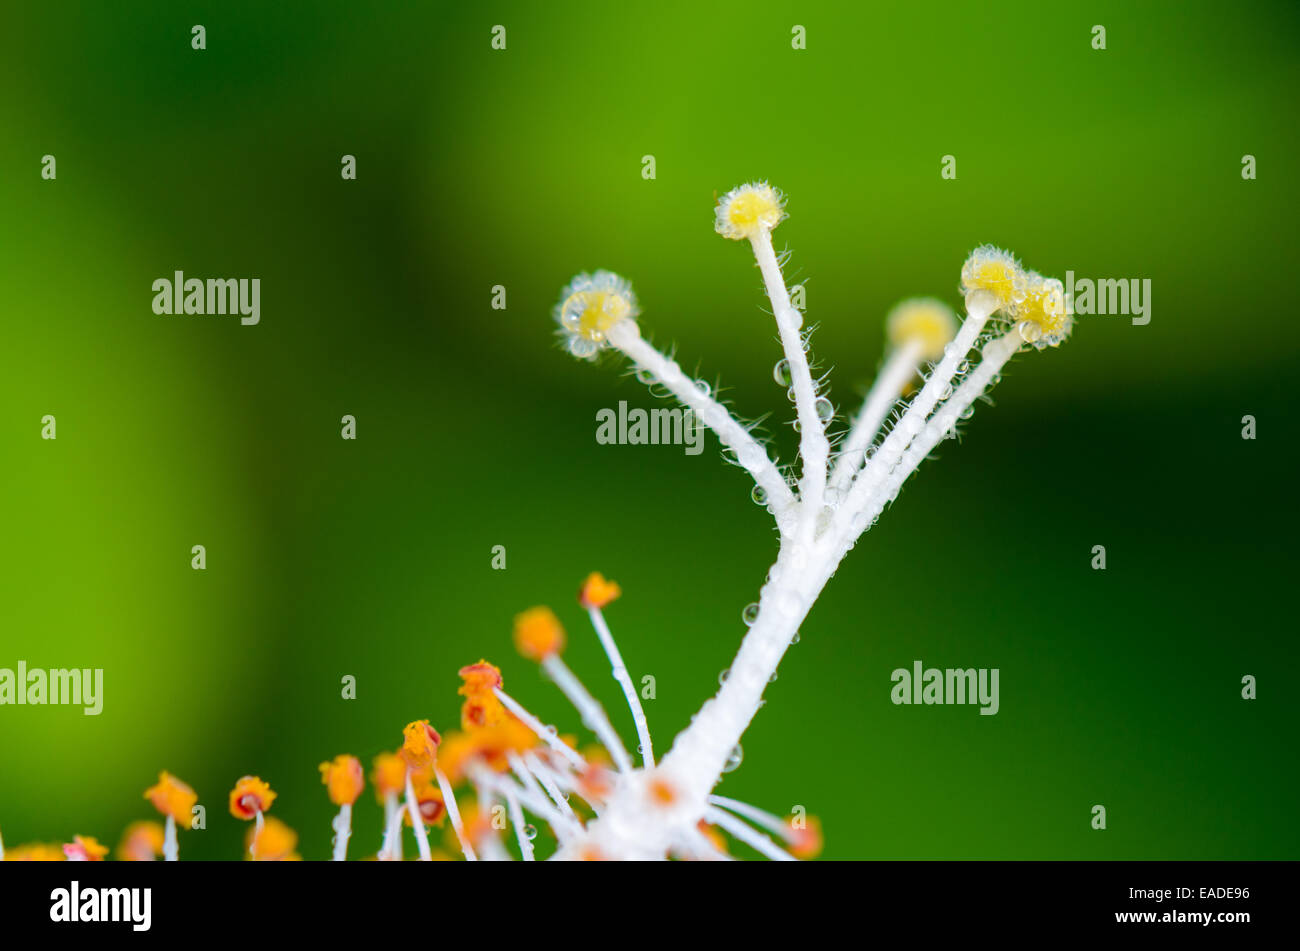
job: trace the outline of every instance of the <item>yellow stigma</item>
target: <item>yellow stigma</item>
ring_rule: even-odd
[[[75,835],[72,843],[63,845],[63,850],[67,859],[77,861],[102,861],[108,853],[109,849],[101,844],[94,837]]]
[[[940,301],[926,298],[907,300],[897,305],[887,318],[887,333],[890,342],[897,348],[909,343],[920,345],[920,359],[935,360],[941,356],[945,346],[956,336],[957,322],[952,310]]]
[[[118,859],[125,861],[153,861],[164,851],[165,832],[164,828],[160,823],[149,821],[138,821],[130,824],[124,832],[116,853]]]
[[[555,316],[570,352],[577,357],[591,359],[607,344],[606,338],[610,329],[621,320],[635,320],[639,312],[636,299],[629,282],[612,272],[602,270],[591,274],[580,274],[565,288]]]
[[[604,608],[621,596],[621,587],[615,582],[606,580],[603,575],[598,572],[593,572],[585,580],[579,592],[579,601],[582,606],[588,608]]]
[[[961,277],[962,287],[969,309],[972,297],[981,291],[990,294],[995,302],[994,310],[1008,310],[1024,299],[1026,279],[1023,271],[1013,255],[990,246],[986,245],[975,250],[963,265]]]
[[[283,822],[273,816],[266,816],[262,828],[249,827],[245,840],[247,857],[255,861],[298,861],[300,857],[294,850],[298,841],[297,833]]]
[[[30,843],[7,849],[5,856],[5,861],[66,861],[66,856],[61,846],[44,843]]]
[[[363,769],[359,760],[352,755],[338,755],[333,760],[319,764],[323,784],[327,786],[329,797],[334,804],[340,806],[354,804],[362,791],[364,779]]]
[[[406,764],[399,754],[381,753],[375,757],[370,780],[380,802],[383,803],[386,796],[399,794],[404,787],[406,768]]]
[[[247,775],[239,779],[229,795],[229,806],[231,814],[235,817],[246,821],[254,819],[258,812],[266,813],[277,796],[270,786],[258,777]]]
[[[565,302],[565,309],[571,316],[568,322],[576,333],[593,342],[602,340],[605,333],[615,322],[630,315],[632,306],[628,297],[615,292],[600,290],[584,290],[574,294]]]
[[[1067,312],[1063,285],[1059,280],[1044,278],[1035,272],[1029,272],[1026,278],[1027,289],[1024,299],[1012,309],[1012,315],[1016,320],[1016,328],[1023,340],[1039,349],[1049,346],[1059,346],[1069,335],[1072,329],[1072,316]]]
[[[441,742],[441,737],[426,718],[408,723],[404,728],[404,744],[399,752],[408,768],[417,771],[431,771],[436,761],[438,748]]]
[[[198,796],[191,787],[165,771],[161,771],[157,784],[145,791],[144,797],[150,800],[157,810],[165,816],[169,816],[183,828],[188,828],[193,808],[198,803]]]
[[[565,646],[565,632],[554,612],[548,606],[536,606],[516,615],[514,625],[514,639],[517,650],[526,658],[539,661],[562,652]]]
[[[715,230],[724,237],[735,240],[750,238],[761,233],[773,230],[785,216],[784,207],[784,198],[778,190],[764,182],[741,185],[729,192],[720,200],[716,210]]]

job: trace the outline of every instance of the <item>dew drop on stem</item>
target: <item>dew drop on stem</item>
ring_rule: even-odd
[[[785,387],[791,387],[792,379],[789,362],[787,359],[780,359],[774,366],[773,373],[773,377],[776,383]]]
[[[741,764],[743,760],[743,747],[738,743],[729,753],[722,769],[722,773],[729,773],[735,771]]]

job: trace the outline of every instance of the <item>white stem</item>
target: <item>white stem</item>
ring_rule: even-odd
[[[561,740],[539,720],[500,688],[494,688],[494,692],[503,705],[540,738],[553,750],[563,756],[578,770],[586,770],[587,764],[583,757]]]
[[[635,723],[643,765],[650,768],[654,765],[654,758],[649,727],[635,686],[626,667],[601,610],[598,606],[592,605],[588,610],[592,624],[611,663],[613,676],[622,688]]]
[[[696,860],[713,861],[734,861],[733,857],[719,850],[709,839],[706,835],[697,828],[688,829],[685,838],[684,849],[690,857]]]
[[[677,736],[659,768],[677,785],[686,802],[698,803],[702,816],[707,797],[723,772],[726,763],[762,703],[762,694],[811,606],[844,555],[844,547],[827,541],[804,544],[786,538],[759,598],[759,612],[741,646],[718,693],[703,705],[691,724]],[[641,807],[636,790],[628,788],[611,796],[604,815],[587,828],[595,833],[596,844],[610,855],[652,856],[658,846],[649,834],[639,840],[627,833]]]
[[[397,793],[388,791],[385,796],[384,804],[385,820],[384,834],[379,856],[379,860],[390,861],[401,861],[403,857],[403,851],[401,835],[402,817],[403,810],[399,807]]]
[[[516,752],[507,752],[507,760],[512,770],[522,784],[535,796],[544,800],[548,797],[529,767]]]
[[[962,416],[989,387],[993,379],[1024,343],[1018,330],[1012,330],[989,342],[982,349],[980,363],[961,384],[953,395],[939,406],[931,420],[914,439],[888,477],[872,494],[865,508],[859,515],[850,529],[859,531],[883,510],[886,505],[896,497],[904,482],[956,425]]]
[[[862,409],[855,418],[828,481],[829,486],[842,495],[863,464],[866,451],[876,439],[889,412],[899,399],[904,387],[917,372],[922,347],[920,342],[912,340],[905,343],[891,352],[867,395]]]
[[[167,815],[165,823],[165,829],[163,849],[164,861],[178,861],[178,850],[177,827],[174,819],[171,815]]]
[[[532,752],[528,753],[529,761],[539,777],[544,774],[564,794],[567,802],[570,796],[577,795],[587,803],[595,814],[599,815],[601,811],[601,803],[591,801],[598,798],[593,796],[589,799],[571,773],[558,769],[546,760]]]
[[[710,804],[725,808],[772,832],[785,838],[789,838],[789,829],[781,818],[765,810],[742,801],[719,795],[712,795],[708,798]]]
[[[738,839],[771,859],[782,861],[796,861],[794,857],[779,847],[769,839],[729,813],[711,806],[706,812],[706,820],[722,828]]]
[[[332,861],[345,861],[351,833],[351,816],[352,808],[351,804],[342,804],[339,812],[333,821],[332,826],[335,832],[333,854]]]
[[[981,292],[970,299],[968,314],[953,340],[945,347],[943,356],[927,379],[921,391],[909,405],[900,424],[911,418],[926,419],[935,405],[942,399],[960,365],[976,342],[997,305],[997,301],[988,293]]]
[[[256,846],[264,827],[264,819],[263,812],[259,809],[256,813],[254,834],[250,843],[249,851],[253,860],[257,860],[256,850]]]
[[[512,790],[503,790],[503,794],[506,800],[511,822],[515,827],[517,840],[522,859],[526,861],[535,861],[533,844],[526,832],[527,829],[517,795]]]
[[[423,816],[414,792],[411,770],[407,769],[405,778],[406,809],[411,821],[421,861],[431,861],[432,858]]]
[[[864,509],[872,494],[886,481],[893,469],[899,462],[911,441],[924,427],[932,409],[949,388],[962,362],[979,337],[997,302],[989,295],[980,293],[972,298],[967,316],[954,339],[945,349],[944,356],[930,374],[920,392],[909,404],[903,416],[853,483],[847,499],[839,506],[826,534],[838,537],[838,544],[849,544],[860,534],[861,528],[850,535],[851,527],[861,523],[857,517]]]
[[[559,810],[567,818],[578,820],[563,791],[557,783],[551,771],[532,754],[525,754],[524,761],[529,771],[538,781]]]
[[[582,827],[575,819],[571,819],[558,811],[526,765],[512,752],[508,757],[513,771],[523,785],[514,785],[502,777],[491,777],[489,781],[494,782],[501,790],[510,789],[520,798],[521,803],[531,811],[548,822],[561,840],[565,840],[581,833]]]
[[[466,836],[451,784],[441,770],[435,770],[436,778],[443,795],[445,808],[464,855],[467,861],[476,861],[477,857],[471,844]]]
[[[820,547],[808,551],[796,545],[782,548],[768,582],[761,591],[758,616],[743,639],[740,648],[718,693],[703,705],[691,724],[676,737],[672,747],[660,765],[671,768],[688,799],[702,803],[720,776],[727,759],[761,705],[762,694],[812,604],[837,564],[828,560]]]
[[[789,366],[800,428],[800,456],[802,467],[799,495],[802,507],[800,533],[805,540],[811,536],[824,503],[829,447],[823,423],[816,410],[817,395],[800,332],[803,317],[792,305],[773,247],[770,231],[760,229],[750,240],[773,310],[786,360]]]
[[[784,478],[769,457],[765,448],[719,403],[700,389],[681,369],[677,363],[660,352],[642,338],[634,321],[619,321],[607,332],[607,340],[640,368],[652,374],[717,435],[723,446],[731,451],[740,465],[749,472],[757,485],[765,492],[767,501],[781,524],[795,506],[795,499]]]
[[[563,661],[559,654],[551,654],[542,660],[542,667],[579,712],[583,723],[595,733],[610,754],[620,772],[627,772],[634,768],[620,738],[599,703],[595,700]]]
[[[832,482],[842,492],[832,513],[826,510],[829,446],[817,406],[819,398],[800,332],[803,317],[792,305],[768,231],[750,237],[790,370],[799,425],[801,472],[797,498],[750,433],[682,373],[678,365],[645,342],[633,321],[618,321],[605,338],[641,369],[652,374],[714,430],[765,492],[781,533],[780,552],[759,597],[759,610],[717,694],[705,703],[660,762],[654,773],[681,795],[682,804],[671,814],[647,815],[645,773],[635,773],[619,739],[602,710],[556,655],[542,663],[608,748],[621,773],[602,815],[586,825],[581,842],[603,856],[652,860],[697,844],[695,823],[704,818],[771,858],[793,861],[793,857],[719,804],[734,809],[789,840],[789,833],[779,818],[726,797],[709,797],[762,701],[762,694],[813,603],[847,551],[910,474],[986,388],[1020,343],[1018,334],[1002,336],[983,347],[983,363],[968,375],[965,361],[999,302],[984,290],[967,297],[968,316],[871,460],[862,462],[907,379],[916,371],[921,353],[911,346],[891,356],[851,430]],[[606,649],[630,702],[635,693],[616,650]],[[609,631],[596,611],[592,620],[603,643]]]
[[[580,823],[566,818],[555,809],[544,793],[534,790],[535,786],[527,788],[503,776],[491,774],[485,781],[504,795],[508,791],[517,797],[524,808],[541,818],[550,826],[560,842],[565,843],[581,836],[584,830]]]
[[[509,861],[510,857],[496,833],[493,823],[487,823],[479,843],[482,861],[494,862]],[[497,791],[495,785],[489,782],[484,782],[483,772],[479,772],[474,781],[477,806],[481,814],[493,814],[496,807],[494,796]]]

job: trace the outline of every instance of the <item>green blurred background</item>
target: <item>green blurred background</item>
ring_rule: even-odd
[[[959,266],[973,245],[994,241],[1050,276],[1150,278],[1152,323],[1085,317],[1062,350],[1022,356],[941,463],[928,464],[839,570],[785,661],[721,791],[783,812],[798,803],[824,819],[827,858],[1297,858],[1294,574],[1296,174],[1300,20],[1294,3],[800,4],[758,1],[739,4],[10,3],[0,15],[0,204],[6,320],[0,381],[0,665],[104,667],[105,708],[97,719],[67,707],[0,707],[0,830],[9,844],[90,834],[113,844],[128,820],[152,817],[141,793],[164,767],[194,784],[208,810],[208,829],[182,834],[182,857],[238,858],[244,829],[224,807],[235,778],[256,772],[282,794],[273,811],[300,831],[305,858],[328,856],[331,812],[315,764],[345,750],[368,762],[418,716],[448,728],[458,720],[457,667],[485,656],[504,666],[507,687],[546,720],[575,729],[579,719],[509,644],[514,612],[550,601],[571,629],[570,662],[631,735],[616,684],[572,597],[584,573],[599,568],[625,587],[609,617],[632,672],[658,678],[648,715],[661,750],[718,684],[776,545],[741,471],[673,447],[600,446],[593,436],[599,407],[659,405],[615,363],[581,365],[556,349],[549,308],[575,271],[611,267],[637,285],[646,331],[724,389],[742,415],[767,414],[783,459],[794,455],[788,403],[770,375],[779,354],[750,255],[711,232],[713,196],[745,180],[768,177],[791,197],[776,243],[789,247],[838,408],[851,411],[882,355],[882,316],[901,296],[936,294],[956,304]],[[891,705],[889,671],[913,662],[1001,668],[1001,711]],[[180,268],[193,277],[260,277],[262,322],[153,315],[151,282]],[[357,815],[354,855],[378,847],[380,819],[368,791]],[[1240,699],[1242,675],[1259,677],[1259,700]],[[340,440],[341,415],[356,415],[358,440]],[[358,180],[340,179],[341,155],[357,156]],[[1107,571],[1089,569],[1092,545],[1108,548]],[[1108,807],[1108,830],[1089,828],[1094,803]],[[1259,439],[1240,439],[1242,415],[1258,417]],[[58,417],[57,441],[40,439],[42,415]],[[193,544],[207,546],[207,571],[190,570]],[[1258,157],[1258,181],[1240,178],[1245,153]],[[490,309],[492,285],[507,286],[507,310]],[[358,699],[340,699],[342,675],[358,678]],[[57,156],[57,181],[39,177],[45,153]],[[507,50],[490,49],[492,25],[507,27]],[[943,154],[957,157],[957,180],[940,179]],[[194,23],[207,27],[207,50],[190,49]],[[792,25],[807,27],[807,50],[791,50]],[[1092,25],[1107,27],[1107,50],[1091,49]],[[507,546],[508,569],[490,570],[496,544]]]

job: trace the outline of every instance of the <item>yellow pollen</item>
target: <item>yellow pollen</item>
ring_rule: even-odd
[[[570,296],[563,305],[565,314],[576,315],[568,324],[573,331],[591,341],[601,341],[616,322],[630,316],[632,311],[631,301],[622,295],[607,291],[592,290],[578,292]]]
[[[950,309],[938,301],[926,299],[904,301],[891,312],[887,321],[887,330],[890,342],[895,346],[914,343],[920,346],[919,356],[923,359],[936,359],[942,355],[945,345],[951,341],[956,333],[957,323]]]
[[[741,185],[723,197],[719,203],[715,228],[722,236],[735,240],[752,237],[775,228],[784,217],[784,204],[781,194],[773,187],[764,183]]]

